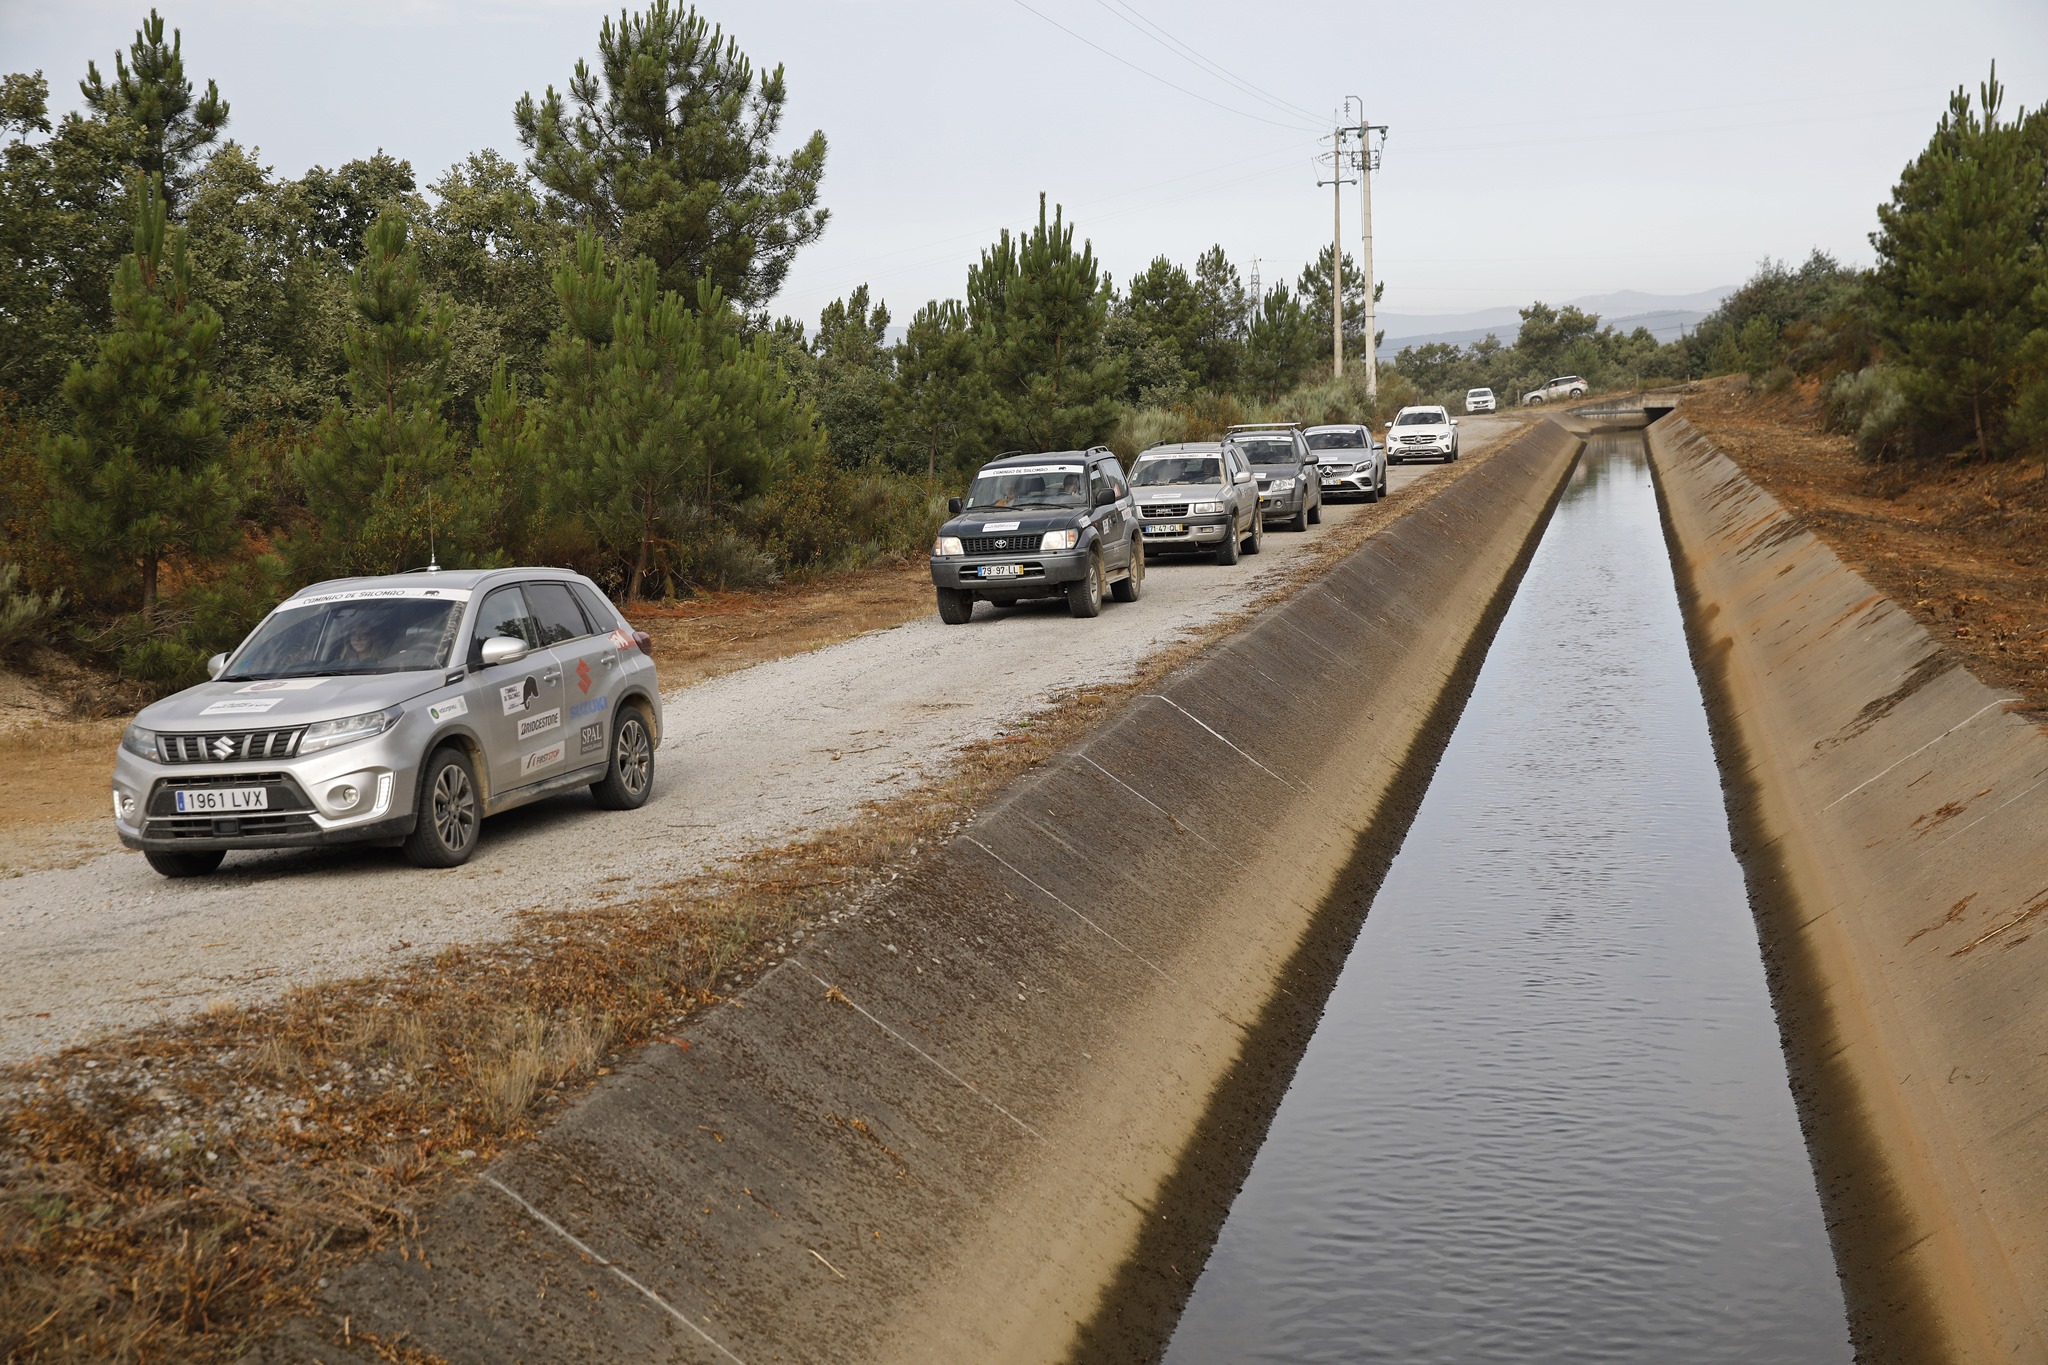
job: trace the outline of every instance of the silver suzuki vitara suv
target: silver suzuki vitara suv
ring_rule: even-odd
[[[427,572],[324,582],[305,588],[276,607],[234,652],[210,661],[212,680],[146,707],[125,731],[117,754],[111,794],[117,835],[166,877],[198,876],[215,870],[227,851],[374,842],[399,845],[415,865],[444,868],[465,862],[476,848],[481,818],[574,787],[589,786],[601,807],[630,810],[649,799],[660,732],[660,697],[649,637],[632,629],[588,578],[554,568]]]

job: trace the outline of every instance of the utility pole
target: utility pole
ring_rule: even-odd
[[[1333,344],[1333,377],[1341,379],[1344,371],[1344,337],[1343,328],[1341,222],[1341,186],[1350,182],[1343,177],[1345,159],[1342,142],[1347,129],[1340,124],[1333,132],[1332,179],[1326,182],[1318,180],[1318,186],[1327,182],[1333,189],[1333,247],[1332,270]]]
[[[1346,112],[1355,104],[1358,110],[1358,123],[1345,130],[1356,136],[1359,142],[1355,163],[1359,172],[1361,199],[1362,267],[1364,272],[1365,314],[1365,352],[1366,386],[1368,400],[1377,398],[1376,327],[1376,295],[1378,284],[1374,268],[1372,237],[1371,174],[1378,169],[1387,128],[1383,125],[1371,125],[1365,120],[1362,97],[1350,96],[1345,101]],[[1372,146],[1372,135],[1375,131],[1380,135],[1381,149]]]

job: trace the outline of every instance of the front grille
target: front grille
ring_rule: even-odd
[[[299,813],[263,811],[232,816],[193,816],[156,817],[149,820],[145,832],[147,838],[174,840],[316,834],[319,828],[309,815]]]
[[[158,734],[159,759],[167,764],[244,762],[293,756],[306,726],[279,729],[191,734]]]
[[[147,803],[147,812],[152,824],[160,820],[185,820],[193,818],[177,813],[174,793],[180,789],[189,790],[222,787],[262,787],[268,790],[269,807],[262,811],[249,813],[256,816],[309,812],[314,807],[302,788],[290,775],[279,772],[258,772],[169,778],[157,782],[151,790]]]
[[[962,538],[963,550],[969,555],[1010,554],[1037,553],[1042,540],[1042,532],[1023,533],[1019,532],[1005,535]]]
[[[1182,517],[1190,514],[1190,504],[1181,503],[1179,504],[1162,504],[1146,505],[1141,509],[1144,516],[1153,517]]]

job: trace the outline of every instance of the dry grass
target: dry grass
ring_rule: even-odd
[[[0,1362],[206,1362],[236,1359],[288,1318],[309,1312],[321,1276],[383,1248],[414,1256],[420,1219],[445,1187],[536,1130],[629,1051],[658,1041],[688,1047],[675,1031],[696,1014],[733,994],[819,929],[847,918],[922,849],[948,837],[1007,784],[1077,742],[1114,709],[1243,625],[1251,609],[1153,657],[1131,681],[1056,698],[1044,714],[964,751],[944,779],[863,810],[855,821],[790,846],[761,850],[638,901],[567,914],[529,913],[508,941],[449,950],[388,977],[318,985],[255,1008],[222,1003],[181,1024],[116,1037],[0,1073]],[[1481,455],[1323,538],[1317,563],[1329,561],[1484,463]],[[353,1337],[383,1360],[430,1360],[408,1346]]]

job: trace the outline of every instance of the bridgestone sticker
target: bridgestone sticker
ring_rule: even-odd
[[[545,712],[537,713],[518,722],[518,740],[522,742],[561,727],[561,713],[558,707]]]
[[[530,774],[560,761],[564,754],[564,743],[558,742],[549,747],[523,756],[521,762],[522,775]]]
[[[467,715],[467,705],[465,699],[458,697],[428,706],[427,712],[431,719],[437,723],[443,721]]]
[[[590,754],[601,750],[603,746],[603,722],[597,722],[580,727],[579,742],[581,754]]]
[[[534,677],[528,676],[520,681],[501,686],[500,693],[503,714],[512,715],[524,712],[538,696],[538,684]]]
[[[205,715],[230,714],[253,714],[266,712],[280,704],[282,698],[252,698],[244,700],[228,699],[215,702],[205,707],[200,714]]]
[[[255,694],[262,693],[310,690],[324,685],[325,679],[274,679],[255,682],[238,689],[238,694]]]
[[[293,598],[280,605],[279,610],[296,610],[307,607],[352,601],[421,599],[466,602],[472,595],[470,589],[440,588],[427,588],[412,586],[349,590]]]

